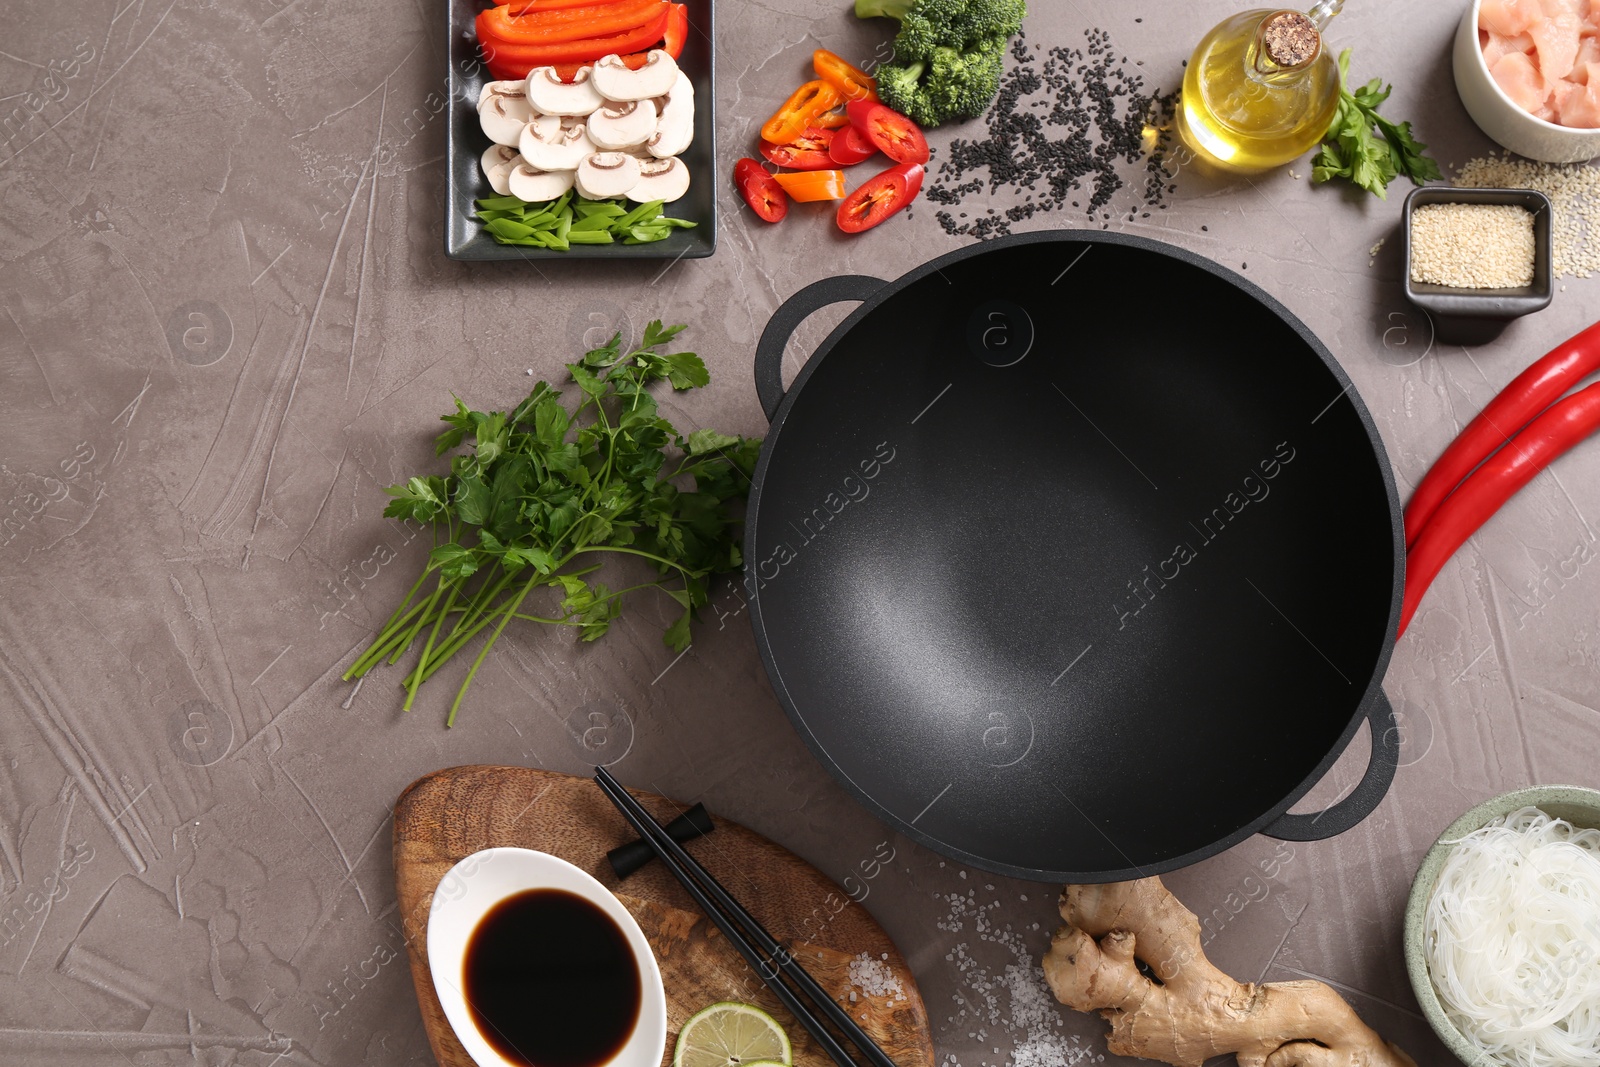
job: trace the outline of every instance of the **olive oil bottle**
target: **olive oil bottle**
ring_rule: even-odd
[[[1335,60],[1323,46],[1322,31],[1341,8],[1344,0],[1322,0],[1308,12],[1279,9],[1259,9],[1243,12],[1221,22],[1202,38],[1187,65],[1176,121],[1182,140],[1203,160],[1224,170],[1247,174],[1269,170],[1293,161],[1320,143],[1335,116],[1339,99],[1339,73]]]

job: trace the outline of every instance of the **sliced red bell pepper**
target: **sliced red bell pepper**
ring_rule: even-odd
[[[875,80],[864,71],[849,63],[834,53],[825,49],[817,49],[813,56],[814,69],[818,77],[833,87],[847,101],[865,100],[878,101]]]
[[[674,3],[669,8],[669,19],[664,32],[663,48],[675,60],[680,57],[685,46],[690,26],[687,6],[680,3]]]
[[[829,146],[835,138],[835,131],[811,127],[791,144],[779,145],[763,140],[759,144],[760,153],[769,161],[779,166],[797,170],[813,170],[832,169],[838,166],[829,153]]]
[[[818,125],[817,119],[840,104],[842,100],[837,91],[819,79],[807,83],[794,92],[761,129],[761,138],[776,144],[790,144],[809,127]]]
[[[835,169],[777,174],[773,176],[786,193],[797,202],[808,202],[824,200],[837,200],[844,196],[845,184],[842,170]]]
[[[848,125],[836,131],[829,147],[829,155],[835,163],[841,166],[852,166],[865,160],[876,154],[877,149],[861,132],[852,125]]]
[[[626,54],[648,48],[659,42],[670,14],[663,9],[659,15],[640,27],[617,35],[543,45],[510,42],[483,32],[483,23],[479,24],[480,47],[492,62],[497,60],[508,67],[527,63],[529,70],[537,66],[591,62],[612,54]],[[500,9],[492,8],[479,15],[480,19]]]
[[[497,6],[508,6],[514,14],[526,11],[548,11],[590,6],[609,6],[625,2],[625,0],[496,0]]]
[[[558,80],[570,84],[575,81],[578,74],[581,70],[592,67],[592,63],[578,63],[554,64]],[[640,70],[648,61],[648,52],[636,52],[620,56],[621,61],[631,70]]]
[[[789,199],[774,177],[754,159],[744,158],[738,161],[734,169],[734,179],[737,189],[744,200],[763,221],[770,223],[780,222],[787,215]]]
[[[851,124],[861,131],[879,150],[897,163],[926,163],[930,157],[928,144],[920,129],[912,120],[880,103],[865,101],[854,101],[847,106]]]
[[[544,46],[609,37],[635,30],[666,14],[667,3],[663,0],[625,0],[619,3],[601,6],[592,5],[558,10],[528,10],[518,13],[503,7],[491,7],[484,12],[480,31],[500,42],[513,45]]]
[[[840,205],[836,221],[841,231],[854,234],[872,228],[910,204],[920,191],[925,171],[921,164],[910,163],[895,166],[874,177],[861,185]]]

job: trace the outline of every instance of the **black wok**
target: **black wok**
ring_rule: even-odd
[[[1181,249],[1103,231],[1026,234],[959,250],[889,283],[857,276],[829,278],[800,291],[773,316],[756,353],[757,388],[772,423],[750,496],[745,573],[757,641],[772,685],[798,731],[829,771],[889,824],[944,854],[1002,874],[1078,882],[1128,879],[1189,865],[1258,832],[1302,841],[1335,835],[1361,821],[1382,799],[1396,770],[1399,734],[1379,684],[1392,650],[1402,583],[1401,515],[1389,464],[1369,415],[1330,353],[1283,307],[1245,279]],[[1366,719],[1373,749],[1363,781],[1339,803],[1315,816],[1284,814],[1330,767]],[[784,345],[797,325],[817,308],[848,299],[863,302],[818,348],[785,394],[779,372]]]

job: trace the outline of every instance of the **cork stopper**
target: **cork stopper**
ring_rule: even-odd
[[[1279,67],[1298,67],[1314,59],[1320,49],[1320,36],[1315,24],[1307,15],[1297,11],[1282,11],[1270,17],[1261,32],[1261,44],[1266,56]]]

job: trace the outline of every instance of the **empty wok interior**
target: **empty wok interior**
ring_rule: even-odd
[[[1208,847],[1278,808],[1326,759],[1352,721],[1382,656],[1395,576],[1394,533],[1384,470],[1345,386],[1294,328],[1250,294],[1199,266],[1143,247],[1066,241],[1009,246],[945,265],[884,300],[814,361],[770,443],[753,537],[759,628],[776,685],[806,739],[861,796],[904,827],[995,868],[1059,872],[1128,871],[1166,863]],[[967,345],[967,325],[975,307],[997,297],[1025,308],[1035,328],[1031,352],[1013,367],[988,366]]]

